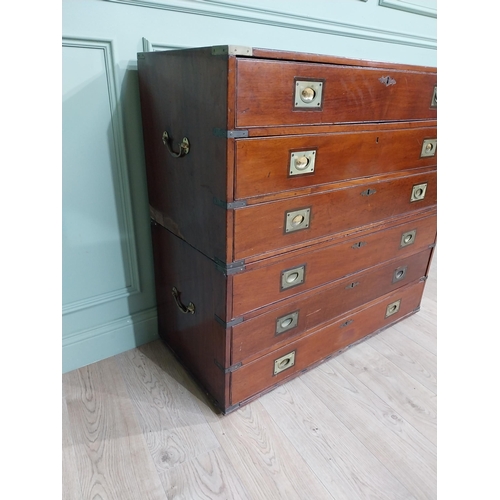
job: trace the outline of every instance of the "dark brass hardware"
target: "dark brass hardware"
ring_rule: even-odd
[[[420,157],[428,157],[435,156],[437,149],[437,139],[425,139],[423,142],[421,153]]]
[[[353,282],[351,283],[344,288],[346,289],[351,289],[359,285],[361,283],[359,282]]]
[[[430,107],[433,108],[437,108],[437,86],[435,86],[434,89],[431,101],[431,103]]]
[[[407,246],[414,243],[416,236],[416,230],[411,230],[413,231],[406,232],[402,234],[400,242],[400,246],[403,247]]]
[[[183,304],[182,303],[180,299],[180,294],[176,287],[172,287],[172,294],[176,302],[177,306],[181,311],[182,313],[189,314],[195,314],[195,305],[191,302],[189,303],[187,307]]]
[[[357,248],[361,248],[361,247],[366,245],[366,242],[362,241],[359,242],[354,244],[353,244],[351,248],[355,249]]]
[[[299,285],[303,283],[305,279],[305,265],[303,265],[298,267],[283,271],[282,270],[281,277],[281,290],[283,290]]]
[[[289,166],[289,175],[292,176],[311,173],[315,171],[315,160],[316,150],[310,150],[308,151],[292,152],[291,154]]]
[[[351,319],[346,321],[340,325],[340,328],[343,328],[351,324],[354,320]]]
[[[394,85],[396,84],[396,80],[389,76],[384,76],[379,78],[379,81],[386,86]]]
[[[317,109],[322,109],[322,103],[323,81],[307,81],[295,79],[294,108]]]
[[[404,279],[406,275],[407,270],[407,266],[402,267],[398,268],[394,271],[393,276],[392,283],[395,283]]]
[[[397,313],[399,311],[401,303],[401,299],[398,300],[389,304],[386,309],[386,313],[385,316],[386,318]]]
[[[190,149],[190,144],[188,138],[184,137],[182,141],[179,145],[179,149],[180,149],[178,153],[173,150],[170,144],[170,138],[167,132],[165,130],[162,135],[162,140],[164,144],[167,148],[170,154],[174,157],[179,158],[184,156],[188,154]]]
[[[299,311],[295,311],[293,312],[281,317],[276,320],[276,329],[275,334],[278,335],[294,328],[298,325]]]
[[[411,195],[410,202],[420,201],[424,199],[425,197],[427,187],[427,183],[423,183],[421,184],[415,185],[412,187],[412,191]]]
[[[305,229],[309,228],[311,208],[307,208],[303,209],[291,211],[285,213],[285,233],[293,232],[299,230]]]
[[[274,361],[274,375],[276,375],[281,372],[294,366],[295,362],[295,351],[292,351],[292,352],[285,355],[279,358]]]

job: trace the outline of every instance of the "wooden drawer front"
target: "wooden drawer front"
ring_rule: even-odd
[[[360,122],[417,120],[437,118],[436,109],[430,106],[437,80],[437,73],[374,68],[366,68],[347,66],[252,59],[239,59],[237,63],[236,116],[236,127],[271,126],[302,124],[334,124]],[[322,105],[312,108],[296,108],[295,92],[297,81],[316,81],[322,84]]]
[[[278,201],[250,206],[235,210],[234,253],[235,260],[247,258],[269,251],[279,249],[351,229],[388,218],[435,205],[437,198],[436,171],[366,184],[356,185],[352,187],[322,193],[290,198],[283,201]],[[308,210],[309,222],[308,227],[286,233],[287,220],[295,218],[293,213],[300,210]],[[411,201],[413,187],[427,183],[425,198],[419,201]]]
[[[233,276],[233,318],[239,317],[248,312],[295,295],[335,280],[394,258],[403,258],[427,249],[435,242],[436,230],[436,216],[431,216],[365,235],[357,239],[351,239],[321,249],[301,252],[268,266],[249,270]],[[282,275],[284,271],[297,268],[304,266],[304,279],[301,284],[282,290]],[[401,246],[401,241],[404,234],[413,232],[412,243],[406,246]]]
[[[297,374],[339,350],[378,330],[386,327],[403,317],[411,313],[419,306],[424,286],[424,281],[416,284],[401,288],[396,291],[368,304],[367,307],[348,315],[309,335],[291,343],[239,368],[231,374],[231,398],[232,404],[236,404]],[[294,365],[275,375],[275,361],[292,352],[294,357]],[[396,313],[386,317],[388,306],[399,300],[399,308]]]
[[[413,282],[425,276],[431,250],[427,250],[414,255],[392,261],[388,264],[357,273],[335,282],[335,284],[323,286],[313,293],[299,295],[296,300],[288,299],[283,306],[234,326],[232,330],[232,351],[231,364],[237,363],[279,344],[283,344],[315,327],[396,289]],[[292,328],[286,328],[287,322]]]
[[[424,139],[437,139],[437,127],[426,127],[400,130],[365,132],[339,133],[302,136],[275,137],[260,139],[243,139],[236,141],[236,178],[235,199],[241,199],[322,184],[416,168],[434,166],[437,161],[437,156],[421,156]],[[305,168],[299,162],[299,169],[295,169],[295,160],[306,157],[308,162]]]

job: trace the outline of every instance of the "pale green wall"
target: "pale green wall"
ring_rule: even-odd
[[[63,372],[68,371],[116,354],[157,338],[154,286],[136,64],[136,54],[148,46],[155,51],[174,48],[231,44],[333,55],[391,62],[436,66],[436,0],[318,0],[309,2],[284,0],[63,0]]]

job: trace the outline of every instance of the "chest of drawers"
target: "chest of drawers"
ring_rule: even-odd
[[[359,341],[418,311],[436,238],[437,168],[437,93],[435,69],[233,46],[216,47],[138,54],[138,68],[154,258],[159,335],[225,414]]]

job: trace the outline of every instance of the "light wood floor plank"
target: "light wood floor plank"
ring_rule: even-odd
[[[64,389],[78,469],[79,480],[82,491],[82,499],[117,500],[162,500],[166,497],[144,440],[142,432],[134,416],[134,409],[114,358],[110,358],[64,375]]]
[[[168,500],[200,500],[213,499],[228,500],[232,499],[245,500],[251,500],[256,497],[249,496],[237,474],[221,449],[207,452],[166,471],[165,476],[168,481],[167,496]]]
[[[63,500],[233,499],[237,500],[314,499],[435,499],[436,459],[436,382],[437,262],[434,256],[419,313],[227,416],[216,413],[201,390],[162,343],[158,341],[63,376]]]
[[[436,456],[435,447],[418,431],[339,363],[335,358],[302,376],[303,381],[344,425],[362,442],[364,446],[388,468],[391,472],[416,498],[423,499],[436,498]]]
[[[416,343],[410,340],[394,328],[389,328],[373,337],[366,342],[380,353],[435,394],[437,394],[437,365],[436,356]]]
[[[78,468],[76,460],[74,444],[71,435],[71,427],[68,414],[66,402],[65,398],[62,398],[62,498],[65,500],[81,500],[81,490],[78,478]]]
[[[153,343],[117,356],[117,362],[121,369],[131,398],[136,409],[138,421],[144,435],[158,472],[164,471],[186,461],[219,447],[219,443],[196,404],[195,400],[182,384],[178,381],[171,367],[177,367],[177,363],[172,359],[161,368],[153,359],[168,355],[166,348],[158,343]]]
[[[395,365],[365,342],[358,345],[353,349],[346,351],[336,358],[340,364],[346,368],[376,394],[433,443],[436,444],[436,430],[437,420],[436,395],[430,391]]]
[[[436,323],[427,319],[420,310],[419,312],[394,325],[393,328],[433,354],[437,356],[437,346]]]
[[[377,499],[406,499],[415,498],[389,471],[353,434],[306,385],[299,377],[260,398],[263,405],[289,440],[304,458],[334,498],[338,500]]]
[[[168,350],[160,341],[156,341],[118,356],[119,363],[125,378],[129,392],[138,413],[138,418],[160,478],[169,498],[185,499],[206,498],[215,499],[238,498],[249,498],[231,462],[227,457],[197,404],[198,400],[207,401],[200,389]]]
[[[310,466],[282,432],[258,400],[226,416],[214,414],[207,406],[202,406],[207,418],[222,446],[249,493],[252,499],[282,498],[291,499],[331,499],[331,496],[312,470]]]

